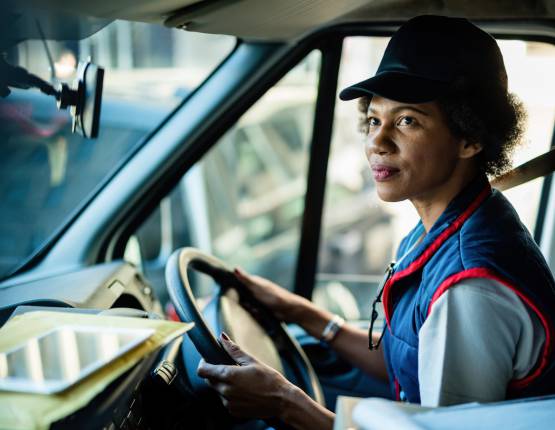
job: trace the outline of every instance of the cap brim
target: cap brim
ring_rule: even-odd
[[[339,96],[341,100],[350,100],[361,97],[377,95],[392,100],[405,103],[420,103],[429,102],[435,100],[445,93],[450,86],[450,82],[438,81],[398,72],[385,72],[351,86],[341,91]]]

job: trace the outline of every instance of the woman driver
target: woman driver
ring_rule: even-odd
[[[382,297],[387,326],[380,346],[381,334],[373,334],[368,350],[368,334],[265,279],[236,270],[236,276],[281,319],[301,325],[310,334],[327,342],[346,360],[370,374],[389,381],[397,399],[433,407],[475,401],[486,402],[555,392],[555,362],[552,344],[555,313],[555,283],[543,257],[509,202],[499,192],[491,189],[486,176],[498,174],[509,166],[509,153],[520,140],[523,110],[507,89],[507,79],[502,57],[494,38],[464,19],[422,15],[409,21],[398,30],[388,44],[376,76],[345,89],[339,96],[344,100],[358,98],[365,115],[363,127],[367,134],[365,150],[380,198],[388,202],[409,199],[422,219],[401,243],[396,262],[387,275]],[[198,371],[219,393],[232,415],[263,418],[278,417],[297,428],[332,428],[333,414],[319,405],[273,370],[248,356],[222,332],[222,344],[241,366],[225,366],[200,363]]]

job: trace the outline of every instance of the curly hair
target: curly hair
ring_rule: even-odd
[[[469,142],[478,143],[482,146],[482,151],[477,155],[480,169],[486,174],[493,178],[511,169],[513,152],[523,139],[526,111],[522,103],[517,96],[509,92],[500,85],[487,88],[474,88],[462,79],[454,83],[449,91],[443,96],[436,100],[445,116],[448,128],[455,136],[465,139]],[[364,134],[368,134],[367,111],[370,101],[370,97],[361,97],[358,106],[360,114],[359,129]]]

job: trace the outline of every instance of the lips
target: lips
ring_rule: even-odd
[[[394,167],[386,165],[380,164],[376,164],[371,166],[372,173],[375,180],[379,182],[388,180],[401,171]]]

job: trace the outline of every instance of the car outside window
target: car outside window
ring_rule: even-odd
[[[324,209],[317,278],[313,300],[322,306],[351,319],[369,318],[370,304],[375,294],[375,288],[402,238],[417,223],[418,217],[410,202],[384,203],[378,199],[363,150],[363,136],[358,131],[358,118],[357,101],[337,103],[335,112],[334,131],[328,168],[326,200]],[[517,40],[498,40],[504,58],[509,80],[509,89],[523,101],[528,113],[524,143],[515,153],[514,162],[518,165],[547,151],[551,145],[555,114],[555,103],[551,96],[555,91],[555,83],[552,78],[555,72],[555,46],[546,43]],[[339,90],[374,74],[389,39],[382,37],[349,37],[344,40],[338,86]],[[544,178],[540,178],[504,192],[515,207],[525,225],[534,233]],[[332,192],[339,185],[346,190],[342,193]]]
[[[234,47],[236,41],[232,37],[194,34],[150,24],[116,21],[90,37],[80,41],[24,41],[8,51],[7,60],[52,83],[72,81],[75,75],[77,62],[88,58],[105,69],[104,90],[101,112],[100,134],[98,140],[88,140],[71,133],[71,120],[67,111],[57,111],[55,100],[35,90],[15,90],[6,98],[0,100],[0,278],[6,277],[46,244],[50,239],[94,192],[196,86],[200,84]]]

